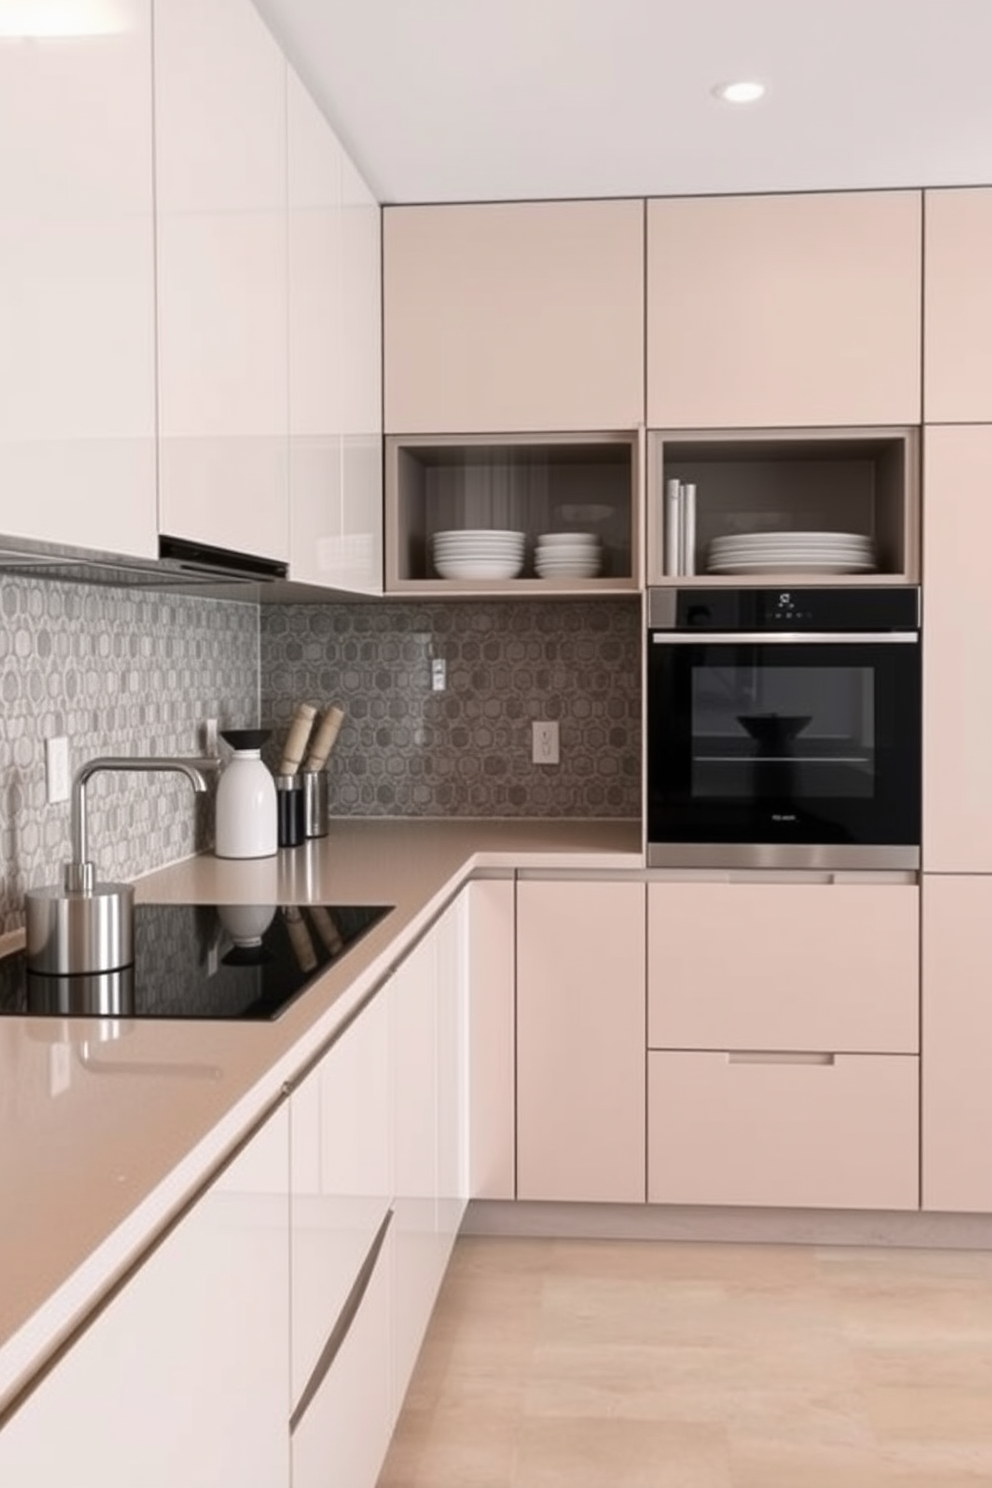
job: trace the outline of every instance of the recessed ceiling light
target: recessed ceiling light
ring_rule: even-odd
[[[765,85],[755,80],[738,80],[719,84],[712,90],[715,96],[726,102],[737,104],[744,104],[756,102],[763,96],[766,90]]]

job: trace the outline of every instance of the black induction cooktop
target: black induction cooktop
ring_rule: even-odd
[[[24,951],[0,959],[0,1015],[75,1016],[266,1021],[274,1019],[331,965],[337,964],[368,930],[390,912],[391,905],[340,906],[336,905],[238,906],[138,904],[135,909],[135,958],[133,967],[93,976],[43,976],[28,971]]]

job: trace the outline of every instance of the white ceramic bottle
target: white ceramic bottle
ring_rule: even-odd
[[[268,730],[247,729],[222,731],[221,736],[235,751],[221,775],[217,788],[215,824],[215,855],[222,858],[257,858],[275,855],[277,848],[277,808],[275,784],[272,774],[262,761],[260,751],[269,734]]]

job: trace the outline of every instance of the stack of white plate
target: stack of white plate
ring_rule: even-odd
[[[466,580],[491,579],[509,579],[518,576],[523,567],[525,552],[525,534],[521,532],[487,529],[464,529],[435,533],[432,540],[433,562],[436,571],[442,578]]]
[[[707,571],[716,574],[754,574],[770,572],[807,573],[866,573],[875,571],[877,565],[873,541],[866,535],[840,532],[779,531],[720,537],[710,542]]]
[[[535,546],[535,571],[541,578],[591,578],[599,574],[602,565],[601,542],[598,535],[585,532],[567,532],[540,535]]]

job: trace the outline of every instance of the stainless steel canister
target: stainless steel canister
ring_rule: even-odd
[[[307,838],[315,838],[327,835],[328,827],[328,778],[325,770],[309,771],[302,772],[304,803],[304,830]]]

